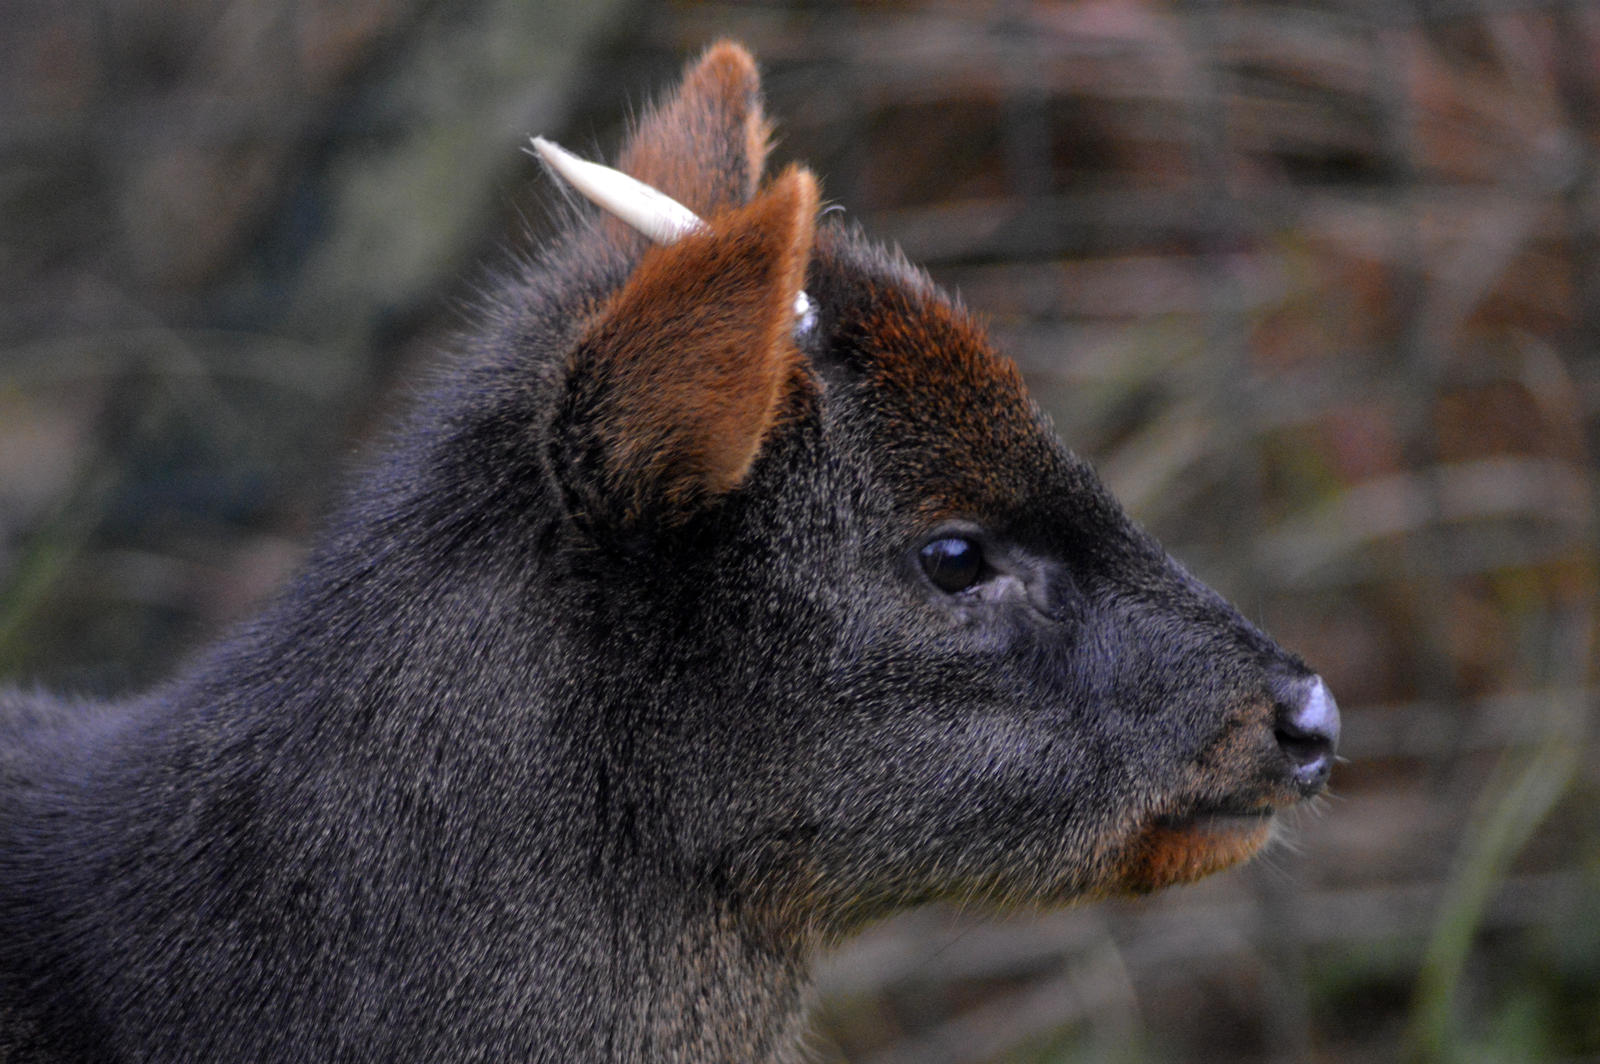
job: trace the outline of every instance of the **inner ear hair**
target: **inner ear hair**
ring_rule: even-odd
[[[787,390],[804,375],[802,358],[794,343],[795,305],[811,250],[819,192],[813,175],[792,167],[747,205],[710,216],[705,229],[671,245],[648,248],[632,276],[584,332],[569,360],[567,393],[556,429],[561,441],[557,474],[583,520],[621,526],[678,522],[708,502],[740,486],[784,406]]]

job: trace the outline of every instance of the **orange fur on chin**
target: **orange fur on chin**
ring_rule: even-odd
[[[1272,831],[1271,819],[1213,816],[1188,819],[1174,823],[1162,822],[1149,824],[1131,843],[1119,865],[1117,890],[1133,893],[1147,893],[1169,886],[1192,882],[1250,858],[1269,841]]]

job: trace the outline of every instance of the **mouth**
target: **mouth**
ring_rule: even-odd
[[[1192,882],[1245,860],[1260,850],[1271,838],[1275,810],[1271,807],[1220,804],[1197,806],[1180,813],[1155,817],[1135,835],[1117,863],[1117,889],[1132,893],[1148,893],[1169,886]]]

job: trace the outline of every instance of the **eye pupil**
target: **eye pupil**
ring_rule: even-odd
[[[983,568],[983,555],[980,546],[973,540],[963,537],[947,537],[931,541],[920,549],[920,560],[925,573],[936,586],[948,593],[955,593],[968,589],[978,582]]]

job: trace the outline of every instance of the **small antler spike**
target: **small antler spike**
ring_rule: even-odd
[[[674,243],[683,236],[705,228],[705,223],[693,212],[666,194],[616,169],[582,159],[546,138],[535,136],[531,139],[535,152],[554,171],[588,199],[656,242],[664,244]]]
[[[706,223],[692,211],[668,195],[618,170],[580,158],[552,141],[537,135],[532,138],[533,150],[547,166],[595,204],[659,244],[672,244],[686,235],[706,229]],[[808,332],[815,323],[815,311],[806,293],[802,291],[796,294],[795,309],[798,333]]]

